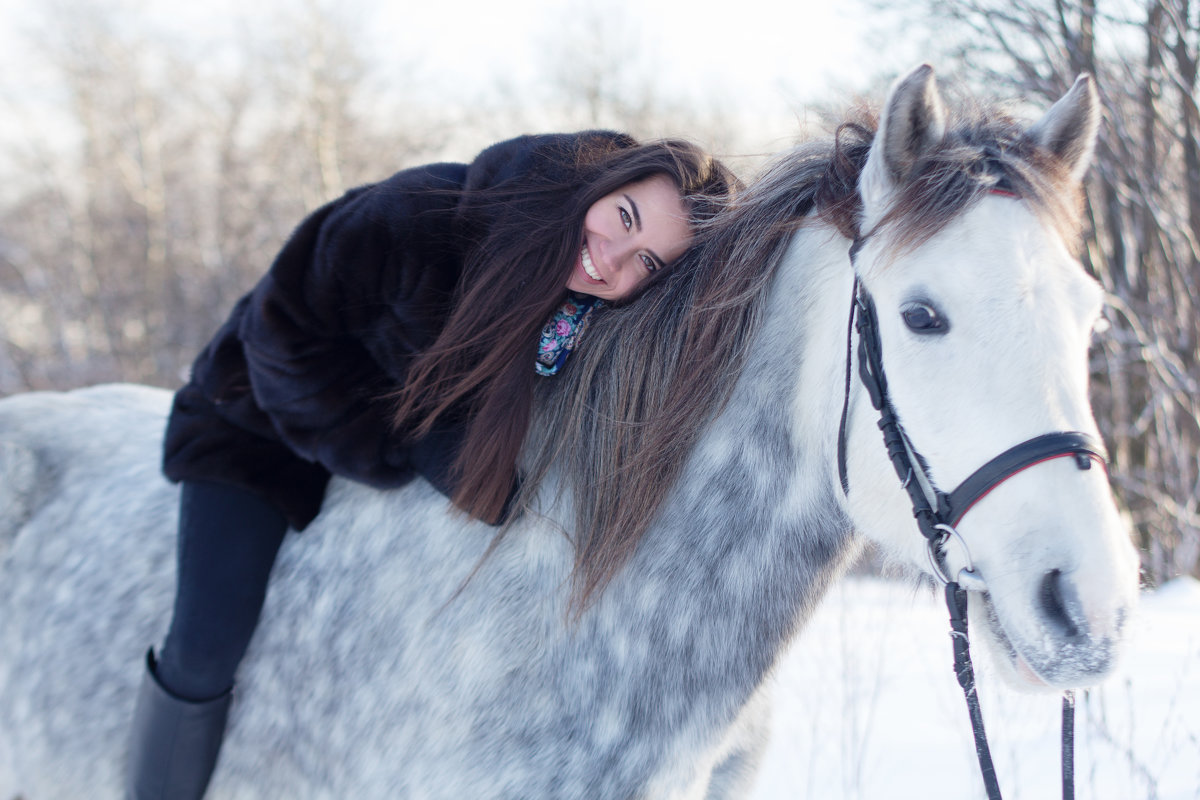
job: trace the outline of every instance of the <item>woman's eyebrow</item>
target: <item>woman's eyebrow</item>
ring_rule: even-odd
[[[642,224],[638,207],[635,201],[627,194],[622,194],[631,207],[631,211],[637,231],[641,232],[642,228]]]

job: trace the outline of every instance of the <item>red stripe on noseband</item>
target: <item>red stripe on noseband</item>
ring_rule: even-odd
[[[1067,457],[1077,458],[1083,456],[1099,464],[1108,476],[1107,464],[1105,460],[1097,454],[1092,452],[1076,451],[1053,454],[1030,463],[1007,475],[1001,480],[994,483],[967,506],[956,513],[949,523],[952,527],[956,527],[961,520],[971,508],[986,497],[995,489],[1014,476],[1032,467],[1055,459]]]

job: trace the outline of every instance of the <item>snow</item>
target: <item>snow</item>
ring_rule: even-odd
[[[939,595],[914,585],[869,578],[850,578],[835,587],[777,669],[774,732],[752,800],[855,798],[984,798],[964,698],[954,678],[946,612]],[[1075,770],[1076,795],[1082,800],[1198,800],[1200,796],[1200,581],[1180,577],[1142,596],[1127,650],[1115,673],[1103,685],[1077,693]],[[1024,695],[1001,683],[981,646],[972,648],[988,738],[1005,800],[1060,797],[1060,695]]]

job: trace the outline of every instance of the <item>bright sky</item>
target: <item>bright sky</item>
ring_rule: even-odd
[[[782,78],[801,89],[817,91],[833,77],[846,78],[858,72],[867,49],[855,36],[861,25],[851,18],[859,10],[857,2],[789,2],[778,0],[603,0],[616,18],[613,24],[635,35],[640,46],[653,51],[667,77],[683,84],[691,80],[708,81],[768,98]],[[508,0],[504,2],[423,2],[381,14],[405,51],[423,54],[467,83],[481,83],[499,70],[512,70],[531,79],[536,53],[547,26],[570,15],[570,9],[593,9],[595,3],[543,0]]]
[[[865,72],[877,50],[862,39],[864,11],[857,0],[818,2],[799,0],[517,0],[449,0],[417,2],[390,2],[386,0],[345,0],[335,6],[360,19],[377,46],[394,48],[395,55],[433,64],[466,84],[483,84],[504,70],[528,80],[549,27],[566,21],[572,13],[587,15],[611,8],[612,24],[636,34],[641,45],[656,51],[667,73],[678,80],[690,75],[757,91],[783,77],[803,90],[818,90],[831,80],[848,80]],[[292,0],[263,0],[255,4],[233,0],[211,0],[205,3],[184,3],[177,0],[145,0],[183,29],[200,30],[236,13],[265,25],[280,8],[298,5]],[[3,0],[30,3],[36,0]]]
[[[876,42],[865,41],[866,13],[857,0],[818,3],[801,0],[509,0],[437,0],[417,2],[386,0],[344,0],[333,7],[359,20],[376,48],[391,50],[396,57],[416,59],[429,64],[462,85],[484,85],[503,71],[528,80],[550,27],[567,19],[571,13],[594,14],[599,9],[612,9],[613,24],[636,35],[640,44],[653,50],[667,77],[682,82],[692,79],[716,82],[766,98],[777,97],[780,84],[808,93],[818,92],[831,83],[858,82],[872,71],[889,67]],[[302,6],[303,0],[208,0],[202,3],[178,0],[105,0],[102,5],[149,9],[159,26],[172,33],[221,38],[235,36],[240,19],[254,26],[269,25],[277,15]],[[43,0],[0,0],[0,44],[10,45],[14,32],[33,18],[44,17]]]
[[[766,148],[787,133],[807,102],[848,97],[878,75],[896,75],[921,59],[881,44],[879,29],[870,30],[863,19],[878,20],[878,13],[866,14],[858,0],[827,2],[770,0],[440,0],[401,2],[393,0],[306,0],[310,3],[330,3],[364,33],[363,47],[384,65],[419,65],[420,85],[412,88],[439,103],[466,104],[493,91],[501,80],[518,91],[537,86],[539,69],[545,69],[544,49],[576,46],[569,40],[582,21],[599,18],[634,42],[662,86],[684,98],[700,97],[710,85],[728,100],[729,110],[761,121]],[[176,41],[193,42],[198,53],[208,57],[244,33],[270,30],[281,15],[296,14],[305,0],[188,0],[0,0],[0,95],[39,90],[27,53],[22,50],[22,31],[68,13],[72,5],[149,11],[151,28]],[[48,13],[57,3],[65,9]]]

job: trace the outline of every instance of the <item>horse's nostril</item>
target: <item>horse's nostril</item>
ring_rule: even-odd
[[[1078,637],[1080,631],[1072,619],[1071,608],[1079,605],[1074,601],[1072,589],[1064,581],[1061,570],[1055,569],[1046,573],[1042,580],[1039,595],[1039,601],[1046,618],[1058,627],[1062,635],[1068,638]]]

